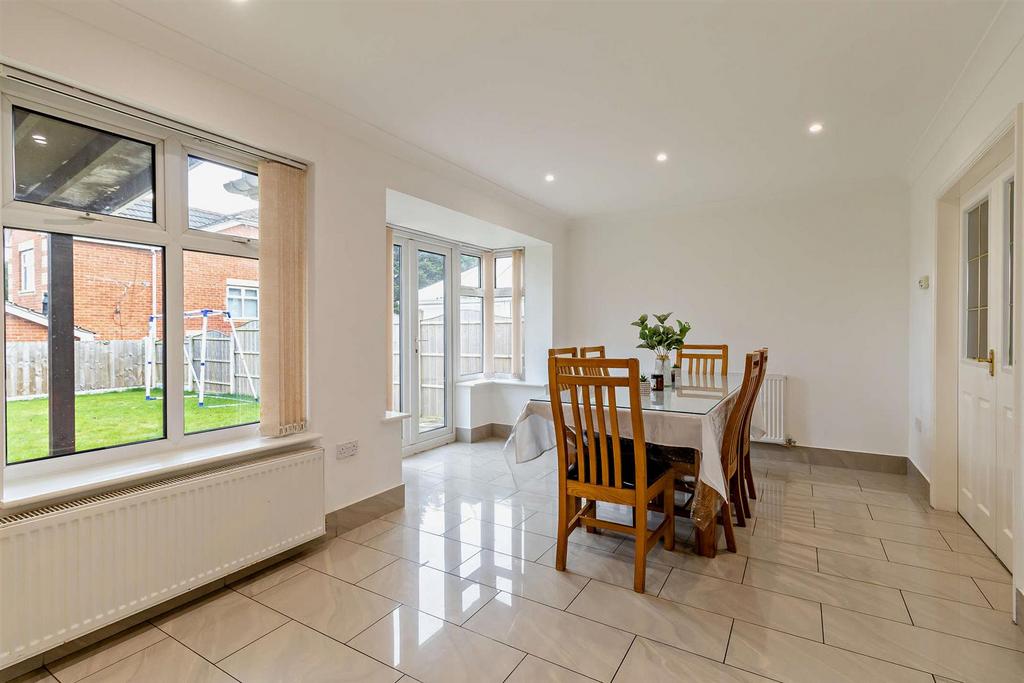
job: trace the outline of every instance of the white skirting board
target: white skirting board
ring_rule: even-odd
[[[161,481],[0,518],[0,670],[325,534],[323,449],[308,449]]]

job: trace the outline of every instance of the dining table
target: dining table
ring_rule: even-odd
[[[715,519],[722,501],[729,501],[729,489],[721,462],[721,446],[727,420],[743,381],[743,373],[731,373],[724,375],[684,375],[663,391],[654,391],[640,396],[643,418],[645,443],[661,446],[694,449],[700,452],[699,470],[690,514],[697,532],[697,552],[706,556],[714,556],[717,544]],[[529,399],[521,412],[504,446],[505,455],[515,477],[514,465],[528,462],[557,446],[549,394]],[[633,438],[631,425],[629,387],[616,387],[616,401],[622,438]],[[751,422],[752,437],[757,438],[764,433],[762,411],[756,406]],[[673,459],[673,448],[658,448],[659,457]],[[567,392],[561,392],[559,396],[564,405],[569,405]]]

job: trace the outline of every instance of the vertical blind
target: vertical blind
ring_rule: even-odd
[[[306,172],[277,162],[265,161],[259,164],[261,317],[260,340],[263,357],[260,432],[265,436],[281,436],[303,431],[306,427],[306,312],[307,308],[306,243]]]

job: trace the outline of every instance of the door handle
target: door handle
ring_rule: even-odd
[[[993,349],[990,349],[987,358],[979,358],[978,361],[988,363],[989,367],[989,372],[990,376],[994,376],[995,360],[995,354]]]

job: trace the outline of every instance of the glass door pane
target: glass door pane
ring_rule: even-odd
[[[442,429],[448,426],[448,377],[449,371],[447,359],[448,315],[447,297],[448,275],[448,261],[445,254],[417,248],[417,323],[415,350],[417,354],[418,381],[418,430],[420,434]]]

